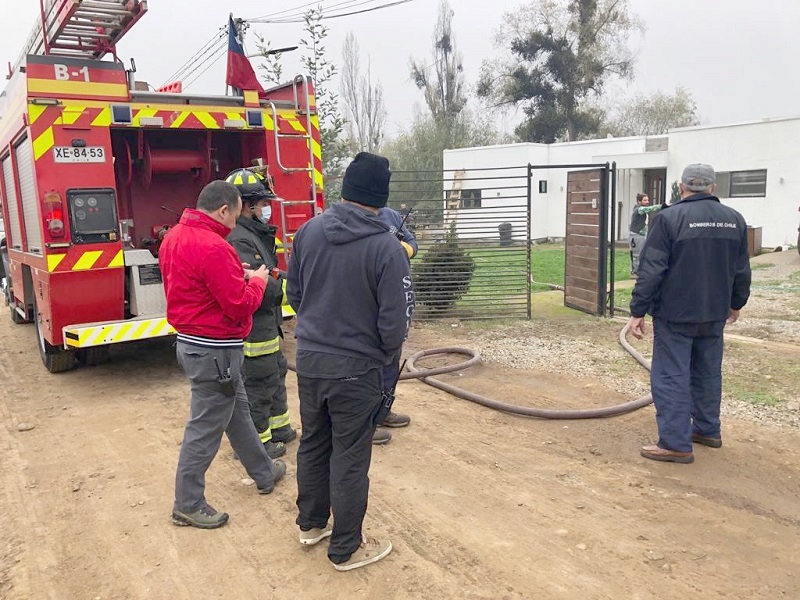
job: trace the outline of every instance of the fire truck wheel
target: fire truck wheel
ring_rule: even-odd
[[[109,346],[98,346],[81,349],[76,351],[76,357],[79,363],[84,366],[96,366],[104,363],[109,360]]]
[[[10,279],[6,277],[3,280],[2,284],[4,300],[9,309],[12,322],[16,324],[23,324],[27,322],[27,319],[16,310],[14,298],[10,283]]]
[[[13,305],[9,304],[11,319],[13,323],[18,324],[22,324],[26,323],[26,319],[21,315],[19,313]]]
[[[72,350],[66,350],[52,345],[45,341],[41,320],[34,296],[34,321],[36,328],[38,344],[42,362],[49,372],[56,373],[72,369],[75,365],[75,352]]]

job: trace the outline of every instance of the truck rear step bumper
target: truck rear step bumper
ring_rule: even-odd
[[[176,331],[167,321],[166,317],[158,317],[136,318],[118,321],[70,325],[63,328],[64,348],[82,348],[175,335]]]

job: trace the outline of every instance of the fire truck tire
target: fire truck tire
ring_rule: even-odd
[[[109,346],[98,346],[81,349],[76,351],[76,357],[79,363],[84,366],[96,366],[104,363],[109,360]]]
[[[52,345],[47,342],[44,337],[40,318],[34,296],[34,321],[36,328],[39,351],[45,368],[51,373],[56,373],[66,371],[72,369],[75,365],[75,352],[72,350],[66,350]]]
[[[15,306],[15,302],[11,285],[10,277],[4,277],[2,286],[3,288],[4,301],[9,308],[12,322],[16,324],[23,324],[27,322],[27,320],[24,316],[20,315]]]
[[[21,315],[19,313],[13,305],[9,304],[11,319],[13,323],[18,324],[22,324],[26,323],[26,319]]]

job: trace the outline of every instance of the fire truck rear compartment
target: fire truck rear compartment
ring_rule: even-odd
[[[152,249],[155,255],[159,239],[172,226],[177,223],[184,209],[195,206],[198,193],[209,181],[223,177],[235,168],[250,165],[253,160],[266,158],[266,139],[262,132],[191,130],[134,129],[112,129],[111,134],[120,219],[128,230],[122,232],[127,247]]]

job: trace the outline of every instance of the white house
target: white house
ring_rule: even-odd
[[[637,192],[646,192],[656,204],[669,199],[673,182],[678,181],[685,164],[700,162],[711,164],[717,172],[718,185],[717,194],[722,202],[740,211],[750,226],[761,228],[763,246],[771,247],[797,243],[800,199],[800,156],[793,149],[800,139],[800,116],[719,126],[701,126],[677,129],[661,136],[616,138],[549,144],[526,143],[448,150],[444,151],[445,191],[461,187],[459,214],[481,214],[493,222],[503,222],[502,207],[525,206],[528,192],[520,186],[528,165],[552,168],[534,168],[532,174],[531,213],[531,238],[564,237],[566,218],[566,182],[569,169],[558,165],[600,164],[617,162],[616,239],[627,239],[630,216]],[[525,226],[514,224],[514,239],[525,239]]]

